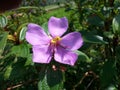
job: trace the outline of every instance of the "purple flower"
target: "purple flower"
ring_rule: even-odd
[[[29,23],[31,24],[28,25],[28,29],[26,33],[26,40],[32,45],[33,51],[33,62],[40,63],[49,63],[53,57],[55,60],[56,61],[60,63],[72,65],[73,66],[76,61],[78,57],[78,56],[74,51],[78,49],[82,46],[83,42],[83,40],[80,33],[78,32],[73,32],[68,34],[64,36],[61,36],[67,31],[68,25],[68,21],[65,17],[61,18],[51,17],[48,22],[48,29],[50,34],[48,35],[44,32],[43,28],[36,24]]]

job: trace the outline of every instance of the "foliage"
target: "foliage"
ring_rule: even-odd
[[[64,9],[63,7],[58,9],[50,10],[49,7],[47,8],[39,6],[37,2],[31,3],[35,6],[27,6],[32,4],[30,3],[25,4],[25,0],[23,0],[23,6],[15,10],[8,11],[4,13],[0,14],[0,90],[6,90],[6,89],[10,90],[14,89],[15,90],[59,90],[63,89],[64,90],[120,90],[120,69],[119,71],[120,63],[120,13],[119,9],[120,1],[118,0],[74,0],[70,3],[66,3]],[[32,62],[32,54],[31,45],[28,44],[25,39],[25,34],[27,29],[26,27],[28,23],[35,23],[41,25],[47,31],[47,23],[46,23],[51,16],[62,17],[66,16],[69,21],[69,28],[67,33],[70,32],[77,31],[81,33],[84,40],[84,45],[80,50],[76,51],[79,56],[75,66],[73,67],[67,65],[63,65],[55,62],[50,63],[49,65],[43,64],[36,64]]]

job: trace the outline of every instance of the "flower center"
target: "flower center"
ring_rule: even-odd
[[[62,39],[58,36],[54,38],[51,40],[52,45],[53,44],[58,44],[58,42]]]

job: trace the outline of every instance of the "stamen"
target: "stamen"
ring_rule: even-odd
[[[62,39],[58,36],[54,38],[51,40],[52,45],[53,44],[57,44],[59,40],[60,41]]]

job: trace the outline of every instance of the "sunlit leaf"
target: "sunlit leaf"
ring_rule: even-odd
[[[90,32],[81,32],[84,40],[85,42],[99,44],[107,44],[106,40],[105,42],[102,36],[94,34]]]
[[[6,45],[7,40],[8,32],[4,32],[6,33],[2,33],[0,36],[0,55],[1,55]]]
[[[104,90],[118,90],[115,85],[111,85],[106,89]]]
[[[114,17],[112,23],[113,32],[119,34],[120,36],[120,15],[118,15]]]
[[[24,58],[25,59],[18,57],[14,57],[14,59],[10,60],[10,61],[6,67],[4,68],[6,68],[4,73],[4,77],[6,80],[11,79],[12,80],[20,78],[24,78],[24,75],[29,72],[26,67],[25,62],[26,64],[26,59]]]
[[[44,68],[46,69],[42,72],[40,72],[40,77],[39,75],[40,79],[40,80],[38,84],[38,89],[41,90],[62,90],[63,86],[63,73],[59,70],[54,70],[50,68]]]
[[[12,65],[10,65],[6,67],[6,70],[4,74],[4,79],[8,79],[10,76],[12,69]]]
[[[2,28],[6,26],[8,21],[7,22],[7,18],[5,16],[1,15],[0,16],[0,27]]]
[[[29,53],[29,48],[27,44],[26,43],[22,43],[24,44],[21,44],[17,46],[13,46],[11,50],[11,53],[17,55],[15,56],[24,57],[28,57]]]
[[[50,90],[50,86],[49,88],[47,81],[47,78],[44,72],[40,74],[40,81],[38,83],[38,90]]]
[[[25,39],[25,35],[26,33],[27,27],[23,27],[20,32],[19,35],[19,40],[21,41]]]
[[[89,58],[86,54],[82,52],[77,50],[76,52],[78,55],[78,60],[87,62],[91,62],[93,60]]]

